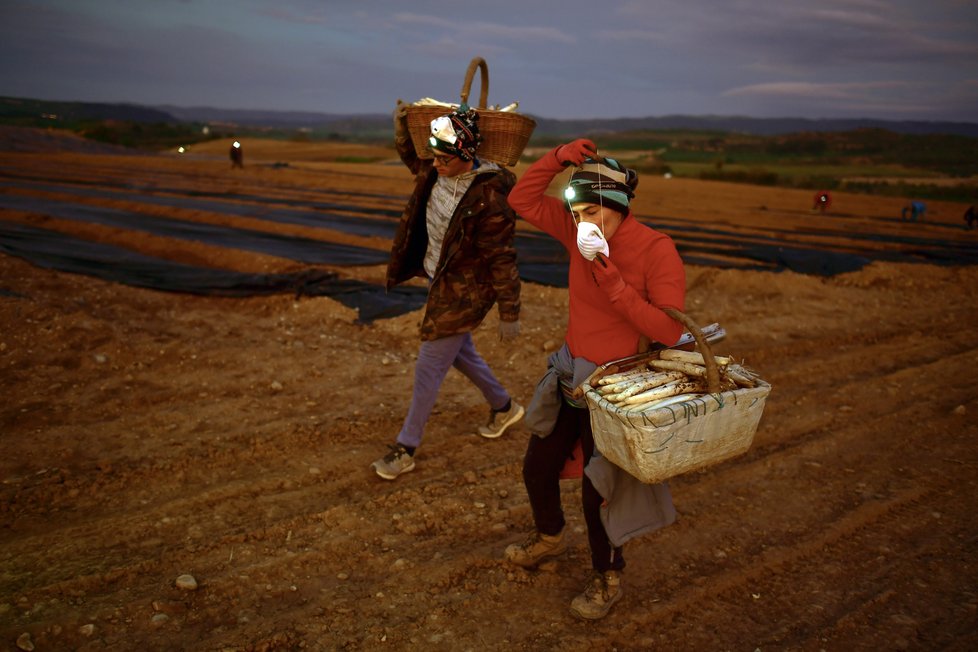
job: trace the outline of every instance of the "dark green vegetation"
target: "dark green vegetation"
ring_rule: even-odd
[[[948,133],[940,133],[940,124],[893,123],[893,130],[876,127],[835,131],[813,130],[771,135],[707,129],[647,129],[640,119],[582,123],[576,136],[589,135],[606,151],[616,152],[623,162],[645,174],[663,174],[742,183],[828,190],[839,189],[855,192],[968,202],[978,201],[978,184],[969,180],[978,177],[978,137],[959,134],[966,125],[947,125]],[[125,104],[100,104],[0,98],[0,124],[65,129],[99,142],[147,150],[161,151],[217,138],[258,137],[307,142],[341,141],[388,144],[392,136],[389,115],[344,116],[323,114],[228,111],[209,109],[152,108]],[[572,122],[541,120],[530,144],[534,149],[566,142]]]
[[[839,189],[864,193],[970,202],[978,200],[978,185],[966,181],[978,175],[978,139],[960,135],[938,134],[904,134],[876,128],[834,132],[809,132],[767,136],[706,131],[643,131],[597,134],[592,137],[606,150],[617,152],[624,163],[642,172],[744,183],[828,190]],[[557,144],[555,139],[540,139],[539,145]],[[948,179],[961,181],[949,185]]]
[[[145,150],[163,150],[231,135],[222,129],[205,128],[204,124],[180,123],[164,112],[149,108],[128,105],[58,102],[11,98],[0,98],[0,124],[15,126],[65,130],[98,142]]]

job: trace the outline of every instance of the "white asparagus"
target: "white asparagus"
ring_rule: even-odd
[[[680,372],[670,372],[655,375],[655,377],[651,377],[646,380],[632,385],[619,393],[605,396],[606,399],[614,403],[621,403],[626,399],[639,393],[644,392],[668,383],[682,380],[685,376]]]
[[[724,373],[726,377],[735,382],[738,386],[751,388],[756,387],[756,376],[740,365],[731,365],[726,368]]]
[[[643,384],[649,381],[657,381],[661,378],[665,377],[667,378],[677,372],[653,371],[649,371],[635,376],[629,380],[611,385],[604,386],[599,388],[599,392],[606,394],[613,394],[621,392],[637,384]]]
[[[683,362],[699,365],[705,365],[705,360],[702,352],[691,351],[687,351],[676,349],[667,349],[660,352],[660,360]],[[712,356],[717,365],[721,367],[728,365],[731,361],[731,357],[721,356]]]
[[[702,386],[700,382],[687,380],[685,381],[681,380],[672,382],[645,392],[629,397],[624,400],[624,405],[638,405],[649,402],[653,400],[664,398],[678,394],[700,390]]]
[[[625,381],[634,376],[639,374],[648,372],[648,368],[645,366],[640,366],[630,370],[601,377],[596,381],[599,386],[614,384]]]
[[[630,374],[621,379],[617,379],[612,383],[602,383],[600,379],[596,388],[601,394],[616,393],[636,382],[652,374],[662,372],[654,371],[642,371]]]
[[[667,360],[653,360],[648,363],[656,369],[684,372],[687,375],[699,378],[706,377],[707,372],[705,367],[691,363]]]
[[[644,411],[657,409],[684,402],[702,395],[698,393],[684,393],[663,399],[659,399],[635,406],[629,406],[629,410],[644,412]]]

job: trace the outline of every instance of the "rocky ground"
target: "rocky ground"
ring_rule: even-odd
[[[978,646],[978,501],[978,351],[976,340],[978,267],[880,261],[833,277],[689,265],[687,312],[702,323],[719,321],[729,333],[716,351],[742,358],[774,387],[750,451],[732,461],[671,480],[679,522],[626,545],[625,596],[605,620],[584,624],[567,609],[587,578],[588,554],[579,505],[579,480],[563,481],[572,545],[567,555],[535,572],[503,563],[500,553],[532,526],[519,468],[528,433],[520,427],[491,442],[471,434],[487,415],[478,393],[453,371],[439,398],[414,472],[388,483],[372,473],[370,463],[392,442],[408,407],[420,312],[361,325],[355,311],[331,299],[289,296],[216,298],[147,290],[34,266],[15,256],[0,255],[0,594],[0,648],[50,650],[379,650],[972,650]],[[36,186],[39,179],[86,188],[129,187],[138,193],[220,191],[296,199],[354,190],[391,195],[372,204],[398,206],[411,181],[398,165],[353,163],[270,148],[268,164],[247,158],[245,170],[230,171],[220,142],[193,158],[53,152],[0,153],[0,194],[63,199],[67,191]],[[811,230],[810,192],[689,181],[644,180],[636,210],[749,234]],[[565,326],[566,290],[526,283],[521,335],[514,345],[497,342],[494,313],[476,333],[477,345],[515,396],[527,400]],[[899,201],[835,194],[832,235],[819,240],[825,251],[853,251],[859,234],[891,235],[886,244],[859,239],[862,249],[901,250],[894,236],[926,237],[973,253],[978,235],[960,229],[961,206],[932,204],[925,225],[898,222]],[[297,269],[295,261],[5,208],[1,220],[53,229],[183,262],[261,273]],[[261,229],[381,248],[387,243],[318,229],[79,194],[72,202],[205,222],[238,221]],[[343,275],[378,282],[384,266],[339,269]]]

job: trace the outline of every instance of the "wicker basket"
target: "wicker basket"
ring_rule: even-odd
[[[479,115],[479,130],[483,139],[478,151],[479,158],[510,166],[518,162],[536,125],[532,118],[512,111],[502,111],[487,108],[488,82],[487,64],[480,56],[470,62],[461,91],[461,103],[467,103],[475,71],[479,68],[481,79],[481,90],[479,103],[476,109]],[[431,121],[450,112],[448,106],[410,105],[407,109],[407,126],[417,154],[422,158],[430,159],[434,156],[428,146]]]
[[[582,386],[589,409],[595,445],[604,457],[643,482],[656,483],[678,475],[707,467],[744,453],[749,449],[758,426],[771,386],[760,379],[756,387],[719,392],[719,374],[709,345],[694,322],[678,311],[667,309],[667,313],[684,324],[694,337],[707,363],[709,393],[685,402],[645,411],[625,410],[605,400],[591,384],[603,375],[639,365],[656,353],[636,356],[602,365]]]

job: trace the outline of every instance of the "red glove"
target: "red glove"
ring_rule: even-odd
[[[583,162],[585,158],[596,156],[597,147],[591,140],[582,138],[561,146],[557,148],[555,152],[557,160],[564,166],[572,165],[576,166],[580,166]]]
[[[620,273],[616,266],[610,259],[599,253],[597,254],[592,262],[592,275],[597,283],[612,302],[616,302],[626,288],[626,284],[622,278]]]

